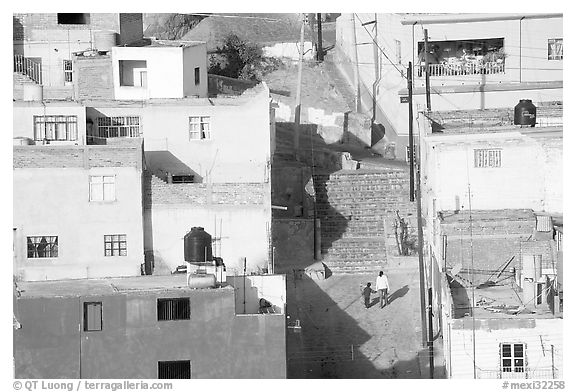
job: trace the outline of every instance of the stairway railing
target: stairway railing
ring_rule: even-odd
[[[42,84],[42,68],[41,64],[31,59],[18,54],[19,55],[14,55],[14,72],[17,72],[26,75],[36,83],[38,84]]]

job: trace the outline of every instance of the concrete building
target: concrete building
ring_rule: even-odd
[[[562,105],[538,105],[535,128],[513,125],[514,112],[513,108],[427,112],[421,131],[422,192],[425,227],[427,286],[433,288],[432,306],[436,330],[441,332],[448,378],[562,378],[562,257],[561,246],[563,205],[562,180],[563,133]]]
[[[108,51],[112,46],[128,44],[142,39],[143,26],[142,21],[142,14],[82,13],[22,13],[13,15],[13,26],[14,70],[25,74],[35,82],[44,86],[47,94],[55,98],[73,97],[73,87],[74,79],[73,54],[77,52]]]
[[[72,101],[50,100],[32,100],[28,101],[18,100],[13,102],[13,133],[14,143],[25,144],[77,145],[86,145],[86,109],[84,105],[78,102]]]
[[[45,282],[21,282],[16,285],[14,315],[19,327],[14,330],[14,347],[15,377],[19,379],[32,378],[105,379],[244,378],[286,378],[286,327],[285,304],[286,284],[284,276],[263,276],[229,277],[230,283],[207,288],[190,289],[187,284],[185,275],[172,275]]]
[[[336,57],[344,74],[356,91],[359,110],[372,114],[375,123],[382,125],[385,136],[379,147],[383,150],[385,145],[395,145],[397,158],[403,160],[407,157],[408,113],[407,67],[411,61],[413,65],[413,93],[415,124],[423,121],[416,114],[427,109],[424,64],[424,30],[428,32],[431,102],[431,110],[460,110],[510,107],[520,99],[530,99],[536,103],[562,100],[563,75],[563,51],[562,14],[344,14],[337,19]]]
[[[14,245],[14,274],[18,279],[29,281],[125,276],[136,276],[141,274],[141,266],[144,262],[142,189],[143,157],[141,139],[135,139],[117,146],[13,146],[13,174],[14,210],[13,223]]]
[[[164,41],[153,40],[134,46],[113,47],[111,51],[112,63],[113,86],[115,99],[140,100],[152,98],[162,98],[207,97],[208,93],[206,44],[202,42]]]

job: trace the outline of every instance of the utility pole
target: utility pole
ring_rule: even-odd
[[[317,61],[321,63],[324,59],[323,47],[322,42],[322,28],[321,13],[317,13],[316,19],[317,21],[318,36],[317,49]]]
[[[407,75],[407,80],[409,107],[409,153],[410,175],[410,201],[413,202],[414,200],[414,156],[413,149],[414,151],[413,138],[413,114],[412,79],[412,62],[409,62],[408,70]]]
[[[421,328],[422,326],[422,332],[421,334],[423,347],[427,345],[426,306],[425,278],[424,273],[423,248],[423,234],[421,218],[421,204],[419,188],[419,181],[418,183],[417,207],[418,233],[418,250],[420,287]],[[409,141],[410,175],[410,201],[414,202],[414,159],[413,126],[413,113],[412,90],[412,74],[413,70],[412,66],[412,62],[409,62],[407,71],[409,102]]]
[[[295,116],[294,127],[294,143],[295,157],[296,161],[300,161],[299,148],[299,138],[301,110],[301,95],[302,73],[303,60],[304,46],[304,33],[306,20],[305,19],[304,14],[301,14],[302,19],[302,23],[300,33],[300,42],[298,70],[297,86],[296,97]]]
[[[431,99],[430,94],[429,63],[429,59],[428,34],[428,30],[424,28],[424,43],[425,75],[426,98],[427,108],[427,112],[431,111]]]
[[[356,26],[355,15],[353,12],[351,21],[352,31],[352,35],[353,57],[352,66],[354,67],[353,71],[354,77],[354,83],[356,106],[355,110],[359,113],[362,112],[361,98],[360,87],[360,80],[358,58],[358,48],[357,41]]]

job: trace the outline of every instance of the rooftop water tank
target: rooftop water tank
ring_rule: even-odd
[[[106,52],[110,51],[113,46],[117,46],[117,33],[113,31],[102,30],[100,31],[94,31],[94,44],[97,51],[102,52]]]
[[[187,279],[187,283],[190,288],[198,289],[199,288],[212,288],[216,287],[216,276],[213,274],[188,274]]]
[[[521,99],[514,109],[514,124],[517,125],[534,127],[536,123],[536,107],[531,100],[527,99]]]
[[[212,253],[212,236],[203,230],[205,229],[201,227],[192,227],[190,231],[184,237],[184,258],[186,262],[197,263],[204,262],[213,260]]]

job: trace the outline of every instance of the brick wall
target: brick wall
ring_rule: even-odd
[[[207,205],[263,205],[265,198],[265,183],[229,183],[207,184],[194,183],[190,184],[169,184],[154,175],[147,173],[145,177],[144,202],[144,207],[150,209],[153,205],[172,204]]]
[[[134,167],[140,170],[142,169],[142,147],[136,140],[132,146],[92,146],[88,147],[78,146],[13,146],[13,168],[17,169],[26,168],[73,168],[84,167],[88,168],[93,167]]]
[[[60,30],[64,31],[73,30],[110,30],[120,33],[120,19],[118,14],[110,13],[93,13],[89,14],[89,23],[85,24],[58,24],[58,13],[28,13],[26,14],[13,14],[13,24],[14,40],[31,39],[43,41],[53,39],[54,30]]]
[[[77,100],[92,99],[114,99],[114,93],[112,69],[112,60],[110,56],[99,56],[97,57],[75,57],[73,66],[74,72],[74,77],[77,82],[75,85],[75,96]]]

